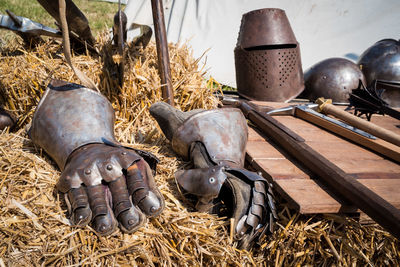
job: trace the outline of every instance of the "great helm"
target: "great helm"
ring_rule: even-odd
[[[357,88],[360,80],[365,84],[365,79],[363,74],[357,65],[351,61],[344,58],[328,58],[312,66],[304,75],[305,83],[305,89],[300,97],[312,100],[313,101],[320,97],[323,97],[327,99],[332,99],[333,102],[349,103],[349,94],[352,90]]]
[[[243,15],[237,43],[235,50],[235,61],[237,88],[240,95],[246,98],[254,100],[271,101],[287,101],[297,96],[304,88],[304,84],[300,53],[299,45],[292,30],[284,10],[279,9],[267,8],[249,12]]]
[[[366,78],[367,85],[369,85],[375,80],[385,80],[399,83],[399,86],[391,89],[386,88],[382,95],[382,99],[386,101],[391,107],[400,107],[400,42],[393,39],[384,39],[379,41],[366,50],[360,57],[358,63]]]

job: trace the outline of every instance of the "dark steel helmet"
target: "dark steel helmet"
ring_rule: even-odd
[[[400,42],[393,39],[384,39],[379,41],[365,51],[360,57],[358,63],[366,78],[367,84],[370,85],[376,79],[396,82],[400,82]],[[382,97],[391,107],[400,107],[400,93],[399,89],[394,87],[392,90],[387,89],[383,92]]]
[[[357,88],[360,80],[365,83],[364,75],[356,64],[344,58],[329,58],[314,65],[307,71],[304,77],[305,81],[305,89],[300,97],[309,99],[313,101],[320,97],[330,99],[334,102],[349,103],[349,94],[352,90]]]
[[[299,45],[292,30],[288,19],[284,11],[280,9],[266,8],[249,12],[243,15],[237,43],[235,50],[235,61],[236,77],[238,93],[243,97],[254,100],[267,101],[287,101],[297,96],[304,88],[304,84],[302,68]]]

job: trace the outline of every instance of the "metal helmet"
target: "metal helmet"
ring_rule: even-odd
[[[357,65],[349,60],[342,58],[329,58],[314,65],[307,71],[304,77],[305,81],[305,89],[300,97],[309,99],[313,101],[320,97],[323,97],[327,99],[332,99],[333,102],[349,103],[349,94],[352,90],[357,88],[360,80],[365,84],[365,77]]]
[[[358,63],[366,78],[367,84],[370,85],[375,80],[383,80],[395,82],[400,82],[400,42],[393,39],[384,39],[379,41],[365,51],[360,57]],[[388,103],[391,107],[400,107],[400,89],[395,87],[391,90],[387,89],[382,93],[382,99]]]
[[[287,101],[297,96],[304,88],[304,84],[302,68],[299,45],[292,30],[288,19],[284,11],[280,9],[267,8],[249,12],[243,15],[237,43],[235,50],[235,61],[237,88],[240,95],[248,99],[266,101]]]

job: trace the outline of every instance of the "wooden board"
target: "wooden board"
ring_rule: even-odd
[[[344,202],[330,191],[298,162],[289,156],[256,129],[250,127],[247,148],[246,160],[251,167],[262,173],[275,187],[278,192],[295,208],[304,214],[313,213],[357,212],[356,208]],[[400,208],[400,165],[387,159],[380,155],[331,133],[301,119],[290,116],[277,116],[273,117],[304,138],[307,144],[336,165],[395,206]],[[400,134],[399,121],[388,116],[373,115],[372,122]],[[276,108],[289,105],[281,103],[261,103],[272,108]]]

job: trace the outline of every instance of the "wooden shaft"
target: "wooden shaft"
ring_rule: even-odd
[[[85,87],[93,89],[99,92],[99,90],[96,85],[92,80],[76,67],[74,66],[72,62],[72,58],[70,46],[70,42],[68,26],[66,16],[66,4],[65,0],[58,0],[59,7],[60,21],[63,39],[63,49],[65,58],[68,64],[74,72],[76,76],[80,79],[81,82]]]
[[[335,116],[335,117],[340,119],[355,127],[365,131],[377,137],[387,141],[400,147],[400,135],[371,123],[349,113],[333,105],[322,100],[317,100],[320,105],[320,109],[323,113]]]
[[[378,223],[394,236],[400,240],[400,211],[378,195],[369,189],[328,160],[310,147],[304,142],[297,141],[292,137],[281,130],[279,126],[281,124],[269,115],[260,114],[249,106],[246,102],[237,102],[236,104],[242,111],[246,117],[260,129],[270,138],[294,158],[300,162],[315,175],[336,194],[345,200],[355,205]]]
[[[171,79],[170,64],[169,59],[168,46],[165,26],[163,9],[162,0],[151,0],[154,26],[156,43],[158,59],[158,63],[159,73],[161,81],[162,96],[165,101],[170,105],[174,106],[174,100],[173,89]]]
[[[369,139],[350,130],[328,121],[322,118],[307,112],[300,109],[295,109],[295,116],[312,123],[316,125],[343,137],[348,139],[369,149],[379,153],[399,163],[400,163],[400,147],[380,139],[378,140]]]

